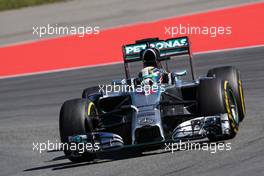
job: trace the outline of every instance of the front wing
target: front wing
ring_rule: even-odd
[[[69,136],[69,143],[80,144],[85,144],[90,143],[92,146],[97,145],[99,150],[90,150],[85,152],[92,152],[101,153],[120,150],[126,150],[132,148],[138,148],[142,150],[146,150],[156,148],[161,148],[165,143],[172,142],[176,143],[181,141],[185,141],[201,139],[205,138],[209,135],[213,135],[218,137],[221,136],[225,136],[230,134],[230,126],[227,114],[221,114],[219,115],[202,117],[198,117],[184,122],[179,125],[175,128],[170,136],[166,139],[162,141],[158,141],[145,143],[125,145],[122,137],[118,135],[113,133],[103,132],[96,132],[84,134],[81,134],[73,136]],[[73,151],[73,155],[79,152],[77,151]]]

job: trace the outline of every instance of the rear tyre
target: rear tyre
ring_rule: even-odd
[[[92,98],[91,95],[95,95],[99,93],[99,87],[97,86],[95,87],[90,87],[83,90],[82,94],[82,98],[84,99],[88,99]]]
[[[67,101],[62,105],[60,112],[60,119],[59,123],[60,129],[60,133],[61,141],[62,143],[70,145],[69,142],[68,137],[71,136],[76,135],[85,134],[89,132],[92,132],[93,128],[92,122],[90,117],[93,116],[96,111],[94,104],[90,101],[82,99],[75,99]],[[79,154],[75,154],[76,151],[72,151],[68,149],[65,149],[64,152],[67,158],[73,162],[76,162],[91,161],[95,158],[95,154],[87,153]]]
[[[223,67],[219,67],[209,70],[207,76],[210,77],[216,77],[216,79],[223,80],[227,80],[232,89],[235,96],[238,107],[239,119],[241,121],[244,119],[245,115],[245,103],[243,89],[242,82],[241,80],[239,71],[234,67],[230,66],[225,66]]]
[[[211,79],[206,79],[200,80],[200,84],[198,90],[198,101],[199,111],[201,116],[214,116],[212,115],[227,113],[230,125],[230,134],[224,137],[217,137],[214,135],[208,135],[209,140],[211,141],[215,141],[231,139],[235,137],[238,131],[239,124],[238,111],[238,107],[236,101],[235,96],[231,87],[228,82],[213,78],[209,78]]]

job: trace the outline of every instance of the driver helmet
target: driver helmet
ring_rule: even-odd
[[[158,62],[159,52],[154,48],[149,48],[143,51],[141,56],[143,61],[143,65],[144,69],[146,67],[151,67],[151,66],[156,68],[160,68],[161,67],[159,61]]]

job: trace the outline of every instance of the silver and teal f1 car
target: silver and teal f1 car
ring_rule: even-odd
[[[126,78],[119,80],[113,80],[111,86],[119,86],[123,88],[116,91],[107,92],[102,89],[94,87],[88,88],[83,91],[82,98],[65,101],[60,110],[60,134],[62,143],[67,144],[68,147],[63,148],[66,156],[72,161],[76,162],[94,160],[98,153],[140,146],[143,150],[153,145],[159,144],[163,144],[168,141],[177,142],[183,140],[194,140],[207,138],[211,141],[216,141],[230,139],[235,137],[239,128],[239,124],[243,119],[245,115],[245,107],[242,83],[240,76],[240,72],[234,67],[230,66],[219,67],[210,69],[206,76],[196,78],[189,41],[188,37],[182,37],[165,40],[160,40],[157,38],[145,39],[137,41],[133,44],[123,46],[124,65]],[[138,92],[138,87],[144,85],[146,77],[141,73],[138,77],[130,77],[129,64],[133,62],[146,62],[151,61],[158,69],[162,70],[162,81],[157,83],[154,81],[148,84],[150,89],[155,85],[155,91],[147,91],[145,88]],[[188,72],[169,72],[168,68],[164,69],[162,64],[180,55],[188,55],[192,79],[186,80],[180,79]],[[76,147],[70,147],[75,144],[77,146],[89,144],[89,148],[81,151]],[[148,81],[153,78],[147,77]]]

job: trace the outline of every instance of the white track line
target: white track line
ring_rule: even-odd
[[[60,69],[56,69],[48,71],[43,71],[31,73],[18,74],[16,75],[0,76],[0,79],[14,78],[21,77],[32,76],[36,75],[40,75],[52,73],[55,73],[68,71],[72,71],[80,69],[92,68],[97,67],[113,65],[124,63],[121,61],[117,61],[119,62],[115,62],[100,64],[98,64],[86,66],[75,67]],[[260,44],[262,45],[255,45],[243,47],[232,48],[224,49],[214,50],[208,51],[196,52],[192,54],[196,55],[205,54],[221,52],[235,51],[238,50],[249,49],[253,48],[264,47],[264,44]]]
[[[249,49],[253,48],[264,47],[264,44],[260,44],[258,45],[254,45],[248,46],[238,47],[230,48],[222,49],[212,50],[206,51],[196,52],[192,53],[195,55],[204,54],[214,53],[221,52],[225,52],[237,50]]]

